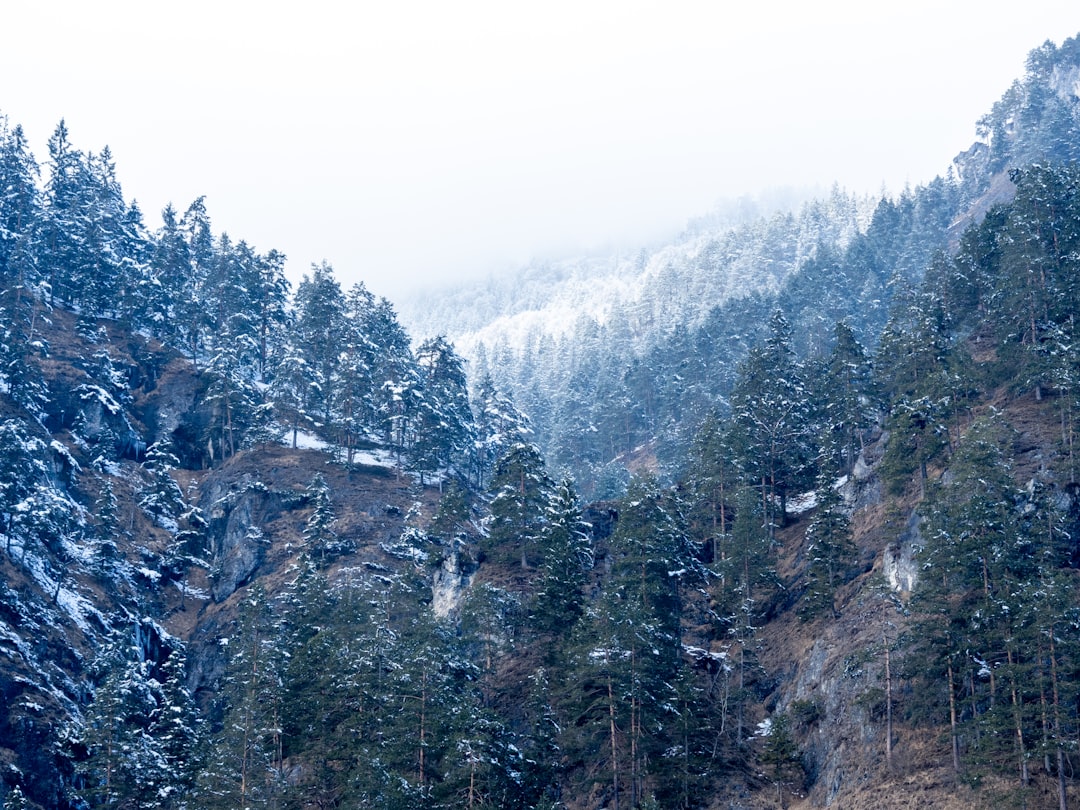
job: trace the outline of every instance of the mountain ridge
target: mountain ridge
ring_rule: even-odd
[[[537,338],[528,358],[493,346],[486,369],[500,380],[466,379],[462,358],[439,337],[412,348],[391,307],[360,286],[342,292],[327,265],[313,268],[290,301],[278,257],[213,234],[202,202],[147,235],[100,162],[73,149],[60,128],[50,150],[56,169],[39,196],[16,132],[0,127],[0,166],[11,192],[0,198],[0,529],[0,796],[8,807],[377,807],[631,808],[988,806],[1066,807],[1079,796],[1073,770],[1080,690],[1077,637],[1080,507],[1073,440],[1080,396],[1075,330],[1080,210],[1076,162],[1050,159],[1079,153],[1077,100],[1038,93],[1080,50],[1078,43],[1034,51],[1028,73],[985,120],[990,144],[965,158],[985,166],[876,203],[863,228],[853,199],[838,193],[836,221],[805,208],[805,233],[848,233],[842,240],[800,239],[800,218],[785,215],[742,230],[752,244],[714,242],[719,259],[760,272],[761,290],[702,309],[700,321],[683,323],[680,309],[624,307],[560,340]],[[986,210],[958,235],[955,211]],[[513,389],[532,425],[503,393]],[[1048,159],[1013,163],[1040,148]]]

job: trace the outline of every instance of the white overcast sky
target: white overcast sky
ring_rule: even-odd
[[[896,191],[944,172],[953,156],[974,141],[976,121],[1023,71],[1026,53],[1049,38],[1057,44],[1080,33],[1080,3],[1075,1],[911,0],[901,3],[743,0],[739,2],[439,1],[324,2],[54,0],[13,4],[3,10],[4,43],[0,50],[0,112],[25,128],[40,163],[46,160],[45,140],[64,117],[75,147],[91,151],[110,145],[127,199],[137,198],[152,229],[170,200],[180,210],[204,194],[216,231],[286,253],[294,282],[315,262],[327,259],[345,285],[363,279],[376,294],[398,297],[407,291],[522,263],[531,257],[646,242],[708,211],[718,200],[781,186],[841,186],[856,192]]]

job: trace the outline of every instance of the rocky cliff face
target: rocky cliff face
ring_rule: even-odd
[[[208,419],[198,374],[187,361],[155,343],[104,325],[92,341],[79,336],[71,314],[56,310],[44,332],[49,354],[31,359],[48,391],[41,416],[3,403],[0,418],[18,439],[28,469],[12,471],[28,484],[16,517],[4,521],[0,548],[0,798],[18,783],[40,807],[65,807],[73,775],[64,742],[78,725],[94,691],[93,667],[100,652],[116,640],[136,646],[148,661],[163,659],[172,647],[186,647],[191,691],[204,698],[212,694],[222,674],[221,640],[234,632],[236,605],[256,579],[272,591],[286,581],[302,548],[303,529],[311,510],[307,489],[317,474],[329,485],[339,543],[335,558],[326,562],[331,577],[351,566],[393,566],[406,564],[388,551],[405,531],[406,519],[430,518],[439,495],[386,467],[340,467],[323,452],[270,444],[246,449],[212,467],[201,437]],[[455,557],[438,571],[440,605],[448,611],[468,581],[467,563]],[[157,468],[146,453],[154,445],[168,447],[176,464]],[[38,522],[20,529],[24,513]],[[107,490],[116,498],[112,508],[105,505]]]

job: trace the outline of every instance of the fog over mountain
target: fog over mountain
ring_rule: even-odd
[[[287,256],[286,273],[295,285],[314,262],[329,261],[346,284],[359,280],[389,298],[526,265],[616,247],[629,251],[671,237],[722,200],[784,186],[830,188],[834,182],[853,195],[898,193],[946,171],[950,157],[971,142],[974,123],[1021,71],[1032,43],[1061,42],[1080,28],[1080,10],[1066,0],[1034,0],[1015,13],[996,13],[975,2],[878,4],[853,15],[848,4],[786,2],[732,7],[694,0],[663,8],[649,3],[550,3],[529,12],[487,0],[451,6],[433,2],[350,9],[193,1],[177,12],[124,0],[93,4],[62,0],[48,6],[21,4],[7,11],[5,29],[18,32],[0,54],[0,68],[8,77],[0,109],[22,124],[38,156],[59,119],[66,118],[76,143],[95,152],[110,145],[126,196],[138,201],[152,229],[166,203],[182,210],[203,194],[213,221],[264,252],[272,248]]]

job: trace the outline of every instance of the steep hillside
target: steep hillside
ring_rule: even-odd
[[[324,450],[293,449],[281,444],[255,445],[213,468],[186,468],[179,459],[202,459],[202,451],[185,442],[211,418],[204,381],[190,363],[159,344],[105,322],[87,338],[78,334],[74,315],[55,308],[39,321],[36,333],[43,354],[26,359],[41,388],[31,410],[5,401],[2,428],[5,472],[2,625],[4,662],[0,669],[0,736],[7,788],[19,784],[30,799],[48,807],[67,807],[80,783],[78,753],[88,705],[102,685],[107,659],[115,649],[152,669],[186,652],[189,688],[206,710],[222,683],[224,642],[235,633],[238,603],[253,581],[275,593],[294,577],[297,560],[306,549],[303,531],[312,511],[312,481],[325,481],[335,515],[335,545],[325,551],[327,568],[390,571],[415,552],[395,550],[408,522],[429,520],[439,493],[417,487],[412,477],[373,458],[344,468]],[[451,591],[466,580],[448,575],[439,580]]]
[[[1076,41],[1034,52],[1027,74],[987,119],[990,144],[961,160],[962,174],[877,203],[867,221],[842,194],[833,199],[845,212],[813,225],[815,206],[646,254],[624,298],[605,317],[489,350],[469,388],[463,360],[443,337],[412,344],[390,305],[358,285],[343,292],[326,265],[315,267],[291,296],[278,256],[213,234],[201,199],[150,235],[101,160],[73,149],[59,126],[44,190],[19,130],[0,129],[0,480],[0,795],[6,807],[91,808],[500,808],[1029,807],[1066,809],[1080,800],[1075,746],[1080,730],[1080,466],[1074,443],[1080,405],[1080,174],[1074,156]],[[564,289],[610,278],[602,261]],[[672,284],[724,303],[676,300]],[[760,287],[740,298],[729,285],[752,276]],[[514,389],[532,425],[504,394]]]

